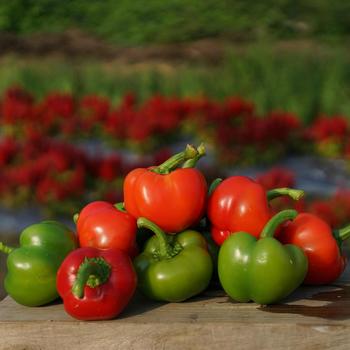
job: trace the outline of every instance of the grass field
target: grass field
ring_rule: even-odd
[[[242,0],[228,1],[221,1],[209,0],[204,1],[192,0],[149,0],[146,4],[141,0],[130,1],[126,0],[106,0],[102,1],[94,0],[87,1],[79,0],[62,1],[52,0],[38,0],[34,1],[18,0],[0,1],[0,31],[10,32],[23,35],[40,32],[45,33],[59,32],[72,28],[79,28],[98,36],[114,44],[130,46],[154,43],[184,42],[206,37],[231,37],[243,39],[254,39],[263,37],[282,38],[291,38],[313,36],[324,39],[329,38],[343,38],[350,33],[350,5],[348,1],[336,0],[330,2],[326,0],[309,0],[299,1],[287,0],[252,2]]]

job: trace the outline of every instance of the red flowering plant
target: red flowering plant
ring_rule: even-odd
[[[109,115],[111,106],[110,101],[106,98],[95,95],[87,95],[80,100],[79,107],[80,129],[84,136],[87,137],[94,135],[101,137],[103,134],[103,127],[107,120]]]
[[[120,155],[116,153],[93,156],[85,150],[65,142],[45,138],[37,134],[29,138],[21,141],[11,137],[6,137],[0,140],[0,176],[1,180],[0,191],[0,204],[5,207],[30,206],[37,205],[44,211],[46,215],[67,213],[72,214],[81,208],[82,203],[94,200],[107,200],[113,202],[122,200],[122,183],[126,173],[137,166],[146,166],[161,163],[169,156],[170,150],[164,149],[147,158],[140,157],[142,164],[138,164],[138,160],[127,161]]]
[[[213,101],[205,97],[194,100],[187,100],[184,109],[188,114],[185,124],[184,131],[200,140],[205,139],[210,148],[215,152],[215,156],[219,163],[226,165],[230,165],[238,163],[244,164],[247,158],[243,156],[243,151],[246,147],[248,143],[247,134],[248,129],[247,127],[255,117],[253,116],[254,112],[254,105],[237,97],[231,97],[222,102]]]
[[[21,134],[28,123],[32,120],[34,112],[34,100],[31,94],[19,87],[12,87],[5,92],[1,102],[1,118],[2,134],[9,136],[16,136]]]
[[[126,94],[117,106],[113,106],[109,99],[95,95],[88,95],[79,99],[67,93],[50,93],[41,101],[36,101],[31,94],[18,86],[7,90],[2,97],[0,105],[0,124],[3,136],[11,136],[24,142],[37,138],[50,137],[75,143],[83,138],[100,142],[114,148],[123,149],[143,156],[157,151],[167,145],[185,141],[206,141],[207,147],[214,155],[216,163],[220,166],[268,164],[291,152],[304,152],[312,150],[326,156],[342,156],[350,159],[349,125],[346,118],[342,116],[327,117],[323,116],[319,117],[308,127],[304,126],[295,114],[279,111],[275,111],[262,116],[258,116],[252,103],[239,97],[229,97],[222,101],[215,101],[206,97],[181,99],[156,95],[145,101],[139,102],[133,93]],[[101,166],[107,167],[102,161]]]
[[[186,98],[166,97],[158,95],[140,103],[133,93],[126,94],[118,105],[112,105],[109,99],[95,95],[84,96],[80,99],[66,93],[50,93],[39,102],[29,93],[20,87],[12,87],[4,93],[0,102],[0,125],[1,129],[0,150],[0,204],[8,206],[36,203],[50,211],[74,212],[80,208],[81,203],[97,199],[105,199],[113,202],[121,200],[122,178],[134,167],[161,163],[173,153],[165,147],[186,140],[205,141],[208,149],[213,155],[213,163],[206,168],[206,173],[213,176],[218,166],[223,168],[235,165],[254,165],[258,163],[268,164],[288,153],[312,151],[325,156],[350,158],[349,124],[345,116],[319,117],[307,128],[295,114],[275,111],[259,117],[252,103],[239,97],[229,97],[222,101],[215,101],[206,97]],[[327,200],[289,202],[287,198],[276,199],[271,203],[277,210],[293,206],[300,210],[307,210],[320,214],[334,227],[346,222],[350,216],[350,194],[346,191],[340,191]],[[294,187],[295,177],[293,173],[283,168],[275,168],[257,178],[267,189],[275,187]],[[81,138],[107,144],[110,148],[110,153],[93,155],[75,145]],[[134,160],[121,156],[120,149],[131,151]],[[306,144],[311,146],[305,148],[299,147]]]
[[[271,202],[272,208],[276,211],[280,211],[285,209],[292,208],[300,212],[304,212],[305,211],[313,213],[325,220],[332,228],[340,228],[350,223],[350,189],[345,188],[341,188],[328,198],[308,198],[307,196],[298,201],[293,201],[287,197],[280,197],[275,199]],[[256,180],[267,190],[280,187],[296,187],[295,178],[295,174],[289,169],[277,167],[278,168],[273,168],[257,176]]]
[[[299,120],[294,115],[286,113],[272,113],[264,117],[259,117],[246,110],[245,113],[231,117],[230,127],[223,123],[217,127],[217,138],[218,148],[235,155],[238,164],[245,164],[249,165],[256,164],[264,164],[271,163],[293,149],[289,146],[297,140],[297,131],[300,125]]]
[[[83,194],[85,183],[85,165],[83,155],[79,154],[74,147],[68,145],[50,141],[46,139],[38,139],[20,142],[7,138],[0,143],[0,152],[3,165],[1,172],[2,177],[6,180],[6,187],[1,188],[1,203],[5,206],[12,206],[30,204],[36,200],[48,208],[52,207],[61,202],[70,199],[77,199]]]
[[[146,153],[157,150],[165,145],[176,141],[179,137],[179,132],[181,129],[181,123],[184,117],[181,101],[156,95],[141,105],[137,105],[134,96],[129,94],[124,97],[120,106],[113,110],[107,118],[105,131],[107,135],[111,137],[115,146],[122,146],[140,153]]]
[[[296,187],[296,181],[294,172],[286,168],[280,167],[275,167],[257,176],[256,181],[262,185],[267,191],[276,188],[280,188],[287,187],[291,188]],[[303,211],[306,209],[306,205],[305,198],[302,198],[297,201],[293,200],[287,196],[282,196],[275,199],[270,203],[274,211],[278,212],[289,208],[293,208],[298,211]]]
[[[323,156],[330,157],[340,157],[347,154],[348,140],[350,135],[349,132],[349,124],[347,119],[343,116],[336,115],[331,117],[323,116],[318,117],[309,128],[305,130],[305,137],[314,144],[315,151],[319,154]]]

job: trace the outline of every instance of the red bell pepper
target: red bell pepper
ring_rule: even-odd
[[[66,312],[75,318],[82,320],[97,320],[110,319],[116,317],[126,306],[133,295],[137,284],[137,278],[131,261],[128,255],[123,251],[116,249],[99,250],[99,249],[88,247],[75,250],[68,255],[61,265],[57,273],[57,290],[63,301]]]
[[[204,214],[207,196],[207,183],[202,173],[193,167],[198,159],[205,153],[204,146],[201,145],[197,150],[192,146],[188,145],[185,151],[175,155],[159,166],[148,168],[138,168],[133,170],[126,177],[124,183],[124,202],[126,210],[136,218],[144,217],[158,225],[163,230],[168,233],[174,233],[182,231],[199,222]],[[182,169],[177,167],[182,164]]]
[[[242,231],[247,232],[258,238],[268,220],[274,215],[269,205],[268,201],[276,197],[283,195],[287,195],[296,200],[300,199],[304,195],[304,191],[285,188],[276,189],[266,192],[263,186],[248,177],[242,176],[232,176],[222,181],[214,181],[215,189],[211,186],[207,212],[208,217],[212,225],[211,232],[213,240],[220,246],[231,233]]]
[[[77,225],[77,231],[80,247],[93,247],[101,249],[117,248],[126,252],[132,257],[137,255],[136,239],[137,227],[135,218],[122,209],[120,205],[113,205],[110,203],[102,201],[95,201],[85,206],[82,210],[79,215],[75,216],[75,220]]]
[[[285,244],[293,244],[298,246],[304,250],[309,262],[308,272],[304,281],[305,284],[315,285],[328,284],[333,282],[341,275],[345,268],[347,259],[341,252],[341,246],[343,241],[350,237],[350,225],[342,229],[333,231],[327,223],[316,215],[309,213],[300,213],[293,221],[287,223],[278,236],[278,239]]]

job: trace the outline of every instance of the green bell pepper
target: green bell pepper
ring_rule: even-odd
[[[143,251],[139,256],[134,259],[134,264],[138,277],[138,287],[142,293],[153,300],[175,302],[183,301],[193,296],[198,294],[207,288],[211,278],[213,266],[211,257],[207,250],[207,244],[205,239],[199,232],[191,230],[184,231],[175,235],[167,235],[155,224],[144,218],[138,218],[137,223],[139,228],[143,227],[149,229],[155,233],[147,242]]]
[[[239,302],[247,302],[251,300],[262,305],[274,303],[279,301],[287,296],[297,288],[303,281],[307,272],[308,266],[308,262],[304,253],[299,247],[289,244],[283,245],[276,239],[273,236],[278,226],[285,221],[294,219],[297,215],[296,210],[284,210],[277,214],[267,223],[262,232],[259,239],[245,232],[239,232],[229,236],[224,242],[219,251],[218,264],[218,273],[221,284],[227,294],[233,299]]]
[[[56,274],[59,267],[66,255],[77,247],[77,242],[74,233],[64,225],[55,221],[45,221],[29,226],[23,230],[20,236],[20,248],[11,248],[6,246],[0,242],[0,251],[9,254],[7,260],[7,266],[8,272],[5,278],[4,286],[8,294],[18,303],[28,306],[39,306],[55,300],[58,296],[56,288]]]

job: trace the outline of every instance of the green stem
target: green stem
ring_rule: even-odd
[[[198,154],[194,157],[190,159],[186,160],[182,166],[182,168],[191,168],[195,167],[200,158],[204,156],[206,154],[206,150],[204,145],[202,142],[198,148],[197,146],[197,150]]]
[[[79,213],[77,213],[73,215],[73,220],[76,225],[79,217]]]
[[[340,244],[340,246],[342,242],[350,237],[350,225],[349,225],[337,230],[335,230],[334,229],[333,234],[337,240]]]
[[[220,178],[215,178],[217,179],[213,180],[210,186],[208,192],[209,197],[212,193],[223,180]]]
[[[124,205],[124,202],[121,202],[114,204],[114,207],[118,210],[124,212],[126,212]]]
[[[171,172],[172,170],[185,161],[189,159],[191,159],[197,156],[198,152],[196,148],[192,145],[187,144],[185,151],[176,154],[171,157],[170,158],[160,165],[151,169],[151,171],[152,171],[159,174],[167,174]]]
[[[275,232],[279,225],[288,220],[293,220],[298,214],[299,213],[295,210],[289,209],[288,210],[284,210],[280,212],[275,215],[268,221],[260,235],[260,238],[273,237],[275,233]]]
[[[151,230],[157,237],[159,245],[159,254],[160,258],[168,258],[172,256],[172,248],[168,242],[167,237],[164,231],[158,226],[154,223],[147,219],[143,217],[139,217],[141,218],[138,218],[137,223],[138,228],[145,228]]]
[[[0,251],[6,254],[7,254],[11,253],[14,249],[15,248],[9,247],[5,245],[1,242],[0,243]]]
[[[72,287],[72,292],[77,298],[82,299],[84,296],[84,290],[86,285],[92,288],[95,288],[100,285],[104,283],[108,280],[111,273],[111,266],[102,257],[88,258],[86,257],[80,266],[77,273],[76,278]]]
[[[294,200],[300,200],[305,194],[306,193],[302,190],[295,189],[289,188],[276,188],[278,189],[273,189],[267,192],[267,197],[268,201],[281,196],[288,196]]]

